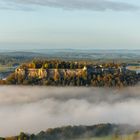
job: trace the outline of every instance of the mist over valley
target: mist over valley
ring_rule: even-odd
[[[133,125],[140,125],[140,121],[139,117],[140,113],[139,111],[140,101],[140,87],[138,84],[137,86],[119,89],[103,88],[89,88],[79,87],[81,88],[75,87],[50,87],[18,86],[1,86],[0,89],[0,136],[11,136],[19,134],[21,132],[33,133],[37,133],[48,128],[53,128],[62,126],[73,125],[92,125],[102,123],[130,124]]]

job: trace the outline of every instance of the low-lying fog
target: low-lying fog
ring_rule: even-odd
[[[134,124],[140,125],[140,87],[139,85],[135,87],[131,87],[123,89],[113,89],[91,88],[76,88],[72,87],[68,88],[44,87],[26,87],[8,86],[0,87],[0,136],[7,136],[19,134],[22,131],[30,133],[36,133],[42,131],[40,130],[45,130],[50,127],[54,127],[66,125],[91,125],[99,123],[108,123],[106,122],[115,123],[123,123]]]

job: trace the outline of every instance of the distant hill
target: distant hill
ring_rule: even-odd
[[[22,56],[27,57],[31,57],[44,56],[45,58],[46,55],[41,53],[33,52],[20,51],[17,51],[13,52],[4,52],[0,53],[0,57],[2,54],[2,56],[6,56],[17,57],[24,57]]]
[[[81,59],[92,60],[101,60],[99,61],[108,60],[130,60],[139,60],[140,56],[140,50],[102,50],[82,49],[34,49],[36,50],[32,50],[10,51],[0,51],[0,57],[1,55],[10,56],[16,56],[33,57],[41,57],[56,58],[68,60],[72,60],[77,59],[77,60]]]
[[[90,140],[96,140],[94,139],[105,140],[109,139],[116,140],[123,140],[123,137],[127,140],[128,137],[129,139],[130,140],[139,140],[135,138],[140,138],[140,133],[136,130],[140,130],[136,127],[133,127],[129,125],[125,125],[107,124],[97,124],[99,125],[87,126],[69,126],[57,128],[51,129],[51,128],[45,131],[41,131],[41,132],[35,135],[36,134],[28,134],[21,132],[19,136],[12,137],[10,138],[1,138],[1,140]]]

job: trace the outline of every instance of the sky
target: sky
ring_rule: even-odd
[[[140,24],[140,0],[23,0],[0,0],[0,49],[57,49],[61,48],[72,49],[121,49],[140,49],[140,30],[139,26]]]

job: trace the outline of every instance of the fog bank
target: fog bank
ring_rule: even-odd
[[[91,125],[101,123],[126,123],[134,125],[140,125],[140,117],[139,119],[140,113],[139,109],[140,107],[140,86],[119,89],[114,89],[92,88],[85,88],[81,87],[81,88],[72,87],[68,88],[44,87],[28,87],[6,86],[0,87],[0,136],[7,136],[19,134],[22,131],[30,133],[37,133],[50,127],[56,127],[66,125]]]

